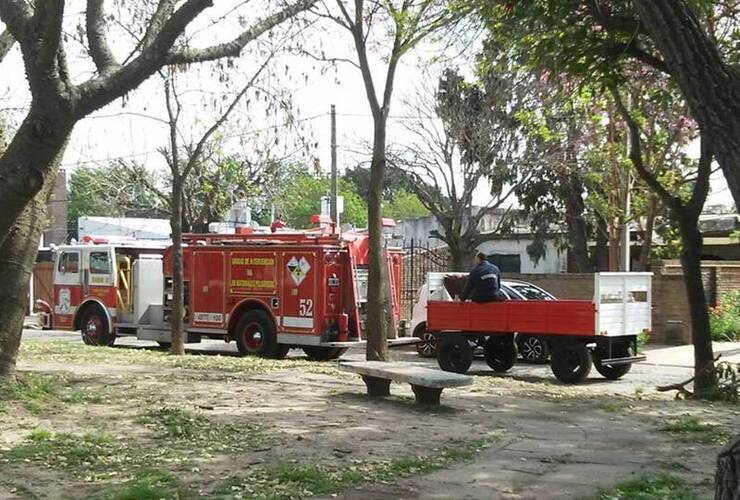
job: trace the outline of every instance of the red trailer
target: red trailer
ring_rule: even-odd
[[[437,356],[440,367],[444,370],[465,373],[472,363],[474,346],[481,345],[484,349],[486,361],[494,371],[505,372],[513,366],[516,359],[515,334],[527,334],[545,338],[552,347],[550,364],[554,375],[563,382],[573,383],[582,381],[590,372],[592,361],[598,372],[609,379],[617,379],[627,373],[634,362],[644,360],[644,356],[637,355],[637,334],[650,330],[651,324],[650,289],[651,273],[600,273],[595,275],[594,300],[505,301],[481,304],[448,300],[430,300],[427,304],[426,328],[437,337]]]

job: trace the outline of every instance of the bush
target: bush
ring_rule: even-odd
[[[740,290],[735,290],[722,295],[717,306],[710,309],[710,330],[711,336],[714,341],[740,341]]]

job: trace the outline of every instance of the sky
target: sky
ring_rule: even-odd
[[[372,138],[372,120],[359,70],[348,63],[339,63],[333,68],[304,56],[286,55],[276,59],[271,77],[263,82],[266,87],[288,89],[306,142],[314,145],[309,154],[318,158],[323,171],[328,171],[330,163],[330,104],[337,108],[338,153],[340,169],[354,166],[362,159]],[[165,169],[160,150],[167,142],[167,127],[161,121],[166,116],[160,81],[155,76],[134,92],[94,113],[76,126],[62,162],[69,175],[78,165],[100,165],[119,159],[135,160],[152,169]],[[389,144],[409,136],[401,126],[410,119],[411,110],[403,103],[434,81],[446,64],[425,62],[440,57],[440,47],[431,42],[404,56],[398,70],[389,125]],[[178,88],[183,92],[185,134],[199,135],[215,114],[210,104],[224,87],[213,75],[212,66],[201,66],[178,75]],[[285,124],[284,115],[267,116],[257,99],[252,99],[250,106],[241,106],[223,133],[227,137],[226,148],[248,150],[256,145],[262,148],[273,139],[264,129]],[[243,19],[254,19],[256,14],[248,10],[232,13],[230,9],[245,2],[222,0],[194,25],[194,45],[204,45],[230,38],[240,29]],[[29,102],[20,54],[17,48],[0,65],[0,109],[18,124]],[[328,57],[354,58],[349,34],[340,28],[325,23],[313,29],[318,35],[299,35],[303,48],[314,53],[324,52]],[[256,58],[253,50],[247,50],[236,64],[231,83],[233,90],[254,72]],[[720,172],[713,174],[712,191],[707,204],[730,204],[732,199]],[[73,77],[81,80],[89,77],[94,70],[80,48],[69,48],[72,53]],[[68,1],[64,29],[73,34],[82,17],[85,2]],[[113,45],[120,58],[125,58],[130,38],[121,30],[111,25]],[[474,50],[468,50],[453,62],[464,75],[472,72]],[[385,66],[380,53],[372,52],[372,62],[377,86],[382,86]],[[474,204],[484,205],[489,201],[486,186],[479,186],[474,198]],[[228,13],[228,20],[238,19],[239,23],[220,21],[215,27],[209,25]],[[286,152],[295,151],[297,147],[284,141]]]

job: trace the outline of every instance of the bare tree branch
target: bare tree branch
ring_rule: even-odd
[[[115,58],[110,49],[107,38],[104,16],[103,4],[104,0],[87,0],[86,25],[86,30],[90,54],[100,75],[104,75],[115,69],[119,66]]]
[[[248,43],[254,40],[264,33],[299,13],[308,9],[314,5],[317,0],[299,0],[299,1],[272,15],[259,21],[232,41],[205,48],[189,48],[170,53],[167,59],[167,64],[182,64],[209,61],[226,57],[237,57]]]
[[[23,40],[30,24],[32,17],[32,12],[30,8],[25,2],[18,0],[5,0],[0,2],[0,18],[6,26],[8,30],[16,40]]]
[[[166,21],[173,12],[176,2],[175,0],[159,0],[157,7],[148,24],[142,41],[142,46],[146,47],[150,45],[161,31]]]

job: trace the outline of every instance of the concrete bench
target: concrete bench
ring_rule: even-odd
[[[441,370],[428,368],[411,363],[395,362],[365,361],[361,362],[340,362],[339,370],[360,374],[367,387],[367,395],[381,397],[390,395],[390,381],[405,382],[411,385],[417,403],[437,405],[440,401],[441,392],[445,388],[471,385],[473,381],[472,377],[455,373],[446,372]]]

